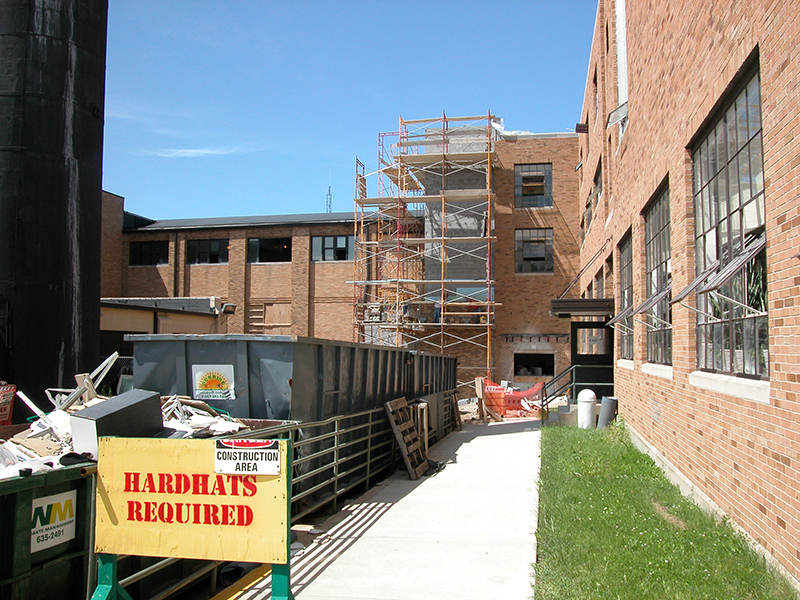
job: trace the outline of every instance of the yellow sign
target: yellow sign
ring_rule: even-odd
[[[289,528],[289,499],[287,475],[288,457],[288,441],[280,440],[280,463],[283,467],[278,475],[221,474],[215,472],[216,441],[212,440],[179,439],[99,438],[96,533],[95,552],[102,553],[282,564],[287,562],[287,539]]]

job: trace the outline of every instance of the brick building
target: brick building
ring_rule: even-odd
[[[104,194],[102,329],[107,351],[120,346],[123,332],[216,332],[296,335],[351,341],[395,343],[395,338],[365,340],[356,336],[353,281],[363,279],[378,267],[355,260],[354,213],[184,219],[155,221],[124,212],[122,197]],[[453,284],[438,321],[433,318],[438,296],[431,295],[410,306],[415,328],[445,329],[470,340],[454,343],[452,338],[413,344],[420,350],[459,356],[462,383],[487,373],[485,361],[488,347],[490,376],[525,387],[546,380],[569,365],[569,323],[548,315],[549,300],[570,283],[578,264],[577,215],[574,206],[578,183],[575,167],[578,135],[504,132],[500,126],[494,140],[493,177],[490,183],[484,175],[468,185],[488,191],[491,184],[494,236],[487,233],[483,208],[463,208],[449,225],[451,233],[457,221],[472,241],[477,235],[492,243],[491,277],[487,277],[487,259],[474,261],[476,242],[460,242],[460,251],[446,261],[462,283]],[[440,214],[418,208],[408,213],[404,231],[418,238]],[[365,239],[374,244],[381,226],[375,214],[366,219]],[[427,260],[427,280],[439,280],[439,265]],[[475,343],[476,333],[487,332],[488,343]],[[386,308],[374,326],[388,325]],[[222,306],[235,306],[234,313],[222,314]],[[473,274],[483,290],[468,283]],[[441,190],[437,188],[434,205],[439,206]],[[361,316],[365,311],[363,301],[357,307]],[[468,220],[466,213],[479,215]]]
[[[800,275],[795,226],[800,225],[800,100],[795,92],[800,75],[800,3],[786,1],[674,0],[657,5],[639,0],[599,0],[581,121],[579,154],[582,290],[584,297],[603,295],[615,297],[615,389],[623,416],[638,439],[707,505],[730,518],[796,579],[800,576],[800,460],[798,355],[800,351],[796,302]]]
[[[532,383],[548,380],[571,365],[570,323],[550,314],[550,300],[565,290],[577,271],[579,246],[578,231],[579,215],[573,204],[579,187],[575,169],[577,137],[561,134],[531,134],[514,138],[508,135],[495,144],[499,167],[495,172],[495,241],[493,257],[496,301],[499,305],[496,312],[494,343],[497,380],[508,380],[523,388]],[[544,194],[529,193],[528,180],[536,182],[540,172]],[[545,254],[543,259],[536,250],[542,246]]]
[[[356,324],[363,341],[403,345],[428,352],[455,354],[459,359],[458,383],[466,389],[479,375],[525,387],[547,380],[570,364],[569,323],[549,315],[549,300],[567,286],[577,269],[578,245],[576,234],[578,220],[573,201],[578,191],[574,165],[577,148],[576,134],[541,134],[505,130],[501,120],[491,115],[450,118],[444,116],[430,119],[400,120],[399,131],[379,134],[379,169],[368,175],[357,172],[357,214],[375,218],[374,238],[357,227],[357,260],[365,276],[356,288]]]
[[[104,221],[110,229],[103,235],[105,268],[102,273],[104,298],[140,298],[144,307],[152,307],[152,299],[161,298],[167,307],[171,298],[208,298],[220,319],[202,326],[210,328],[207,332],[291,335],[344,340],[352,340],[352,285],[345,282],[353,279],[353,217],[351,213],[184,219],[155,221],[123,212],[119,196],[105,194]],[[185,322],[171,331],[199,333],[196,326],[187,331]]]

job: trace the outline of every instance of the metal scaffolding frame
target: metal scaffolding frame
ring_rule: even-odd
[[[359,342],[388,345],[453,355],[459,358],[458,387],[473,386],[476,375],[492,378],[494,366],[492,340],[496,308],[492,267],[492,247],[494,240],[494,197],[492,189],[492,171],[496,162],[494,148],[499,120],[490,114],[483,116],[410,120],[400,118],[398,131],[378,134],[378,169],[367,174],[364,164],[356,159],[354,311],[355,339]],[[376,179],[377,195],[368,196],[368,180]]]

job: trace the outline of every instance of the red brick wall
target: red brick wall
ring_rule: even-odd
[[[553,333],[570,334],[570,322],[549,316],[550,301],[563,291],[577,272],[579,247],[577,236],[578,215],[574,199],[579,191],[576,170],[578,137],[541,137],[514,141],[501,141],[496,144],[497,157],[502,167],[493,171],[496,196],[494,257],[495,299],[503,305],[497,309],[494,340],[495,378],[513,380],[514,353],[540,353],[555,354],[555,370],[559,372],[570,365],[569,337],[507,340],[505,334],[516,333],[539,334]],[[553,228],[554,273],[515,273],[515,230],[525,228]],[[514,164],[552,163],[553,207],[515,208]],[[525,380],[529,383],[546,378]]]
[[[123,256],[122,249],[123,245],[122,238],[123,212],[124,199],[119,196],[102,191],[101,249],[101,297],[118,297],[122,295],[122,278],[123,266],[122,262]]]
[[[326,262],[311,262],[309,275],[311,295],[313,299],[311,324],[312,328],[311,335],[314,337],[352,341],[354,337],[353,316],[353,285],[345,282],[354,280],[353,261],[336,261]]]
[[[800,4],[792,2],[717,0],[676,0],[656,6],[643,0],[627,0],[630,122],[619,146],[616,129],[597,124],[581,142],[584,170],[580,198],[586,198],[600,150],[609,180],[606,211],[594,221],[581,254],[585,262],[609,235],[615,244],[632,228],[634,255],[634,306],[645,299],[642,209],[661,183],[668,177],[670,194],[673,291],[678,292],[695,277],[691,159],[686,150],[749,57],[758,49],[761,79],[768,276],[768,298],[771,369],[768,404],[740,397],[746,382],[739,381],[730,392],[713,391],[696,384],[695,314],[680,304],[673,307],[673,367],[656,376],[646,367],[645,326],[635,323],[633,362],[616,369],[616,391],[623,414],[633,428],[655,447],[696,486],[795,576],[800,576],[800,522],[800,407],[797,369],[800,347],[796,306],[800,273],[796,235],[800,219],[800,126],[797,82],[800,78]],[[606,20],[614,32],[613,0],[601,0],[587,83],[584,113],[593,108],[592,78],[594,66],[598,65],[602,122],[616,100],[614,61],[606,58],[604,32]],[[711,376],[715,383],[726,380],[721,376]]]
[[[116,252],[116,260],[122,264],[122,295],[128,297],[174,297],[176,288],[181,296],[214,296],[237,305],[237,312],[227,317],[227,332],[243,334],[250,304],[286,303],[291,305],[291,331],[279,331],[293,335],[321,337],[349,341],[353,339],[352,316],[352,284],[344,283],[353,279],[353,263],[349,261],[311,263],[311,237],[319,235],[352,235],[352,224],[322,224],[314,225],[192,230],[175,232],[168,231],[128,232],[121,236],[121,255],[126,259],[130,241],[170,239],[170,265],[146,267],[131,267]],[[247,239],[260,237],[292,237],[292,262],[283,263],[247,264]],[[185,265],[186,241],[194,239],[221,239],[228,238],[228,264]],[[174,264],[179,265],[176,283]]]

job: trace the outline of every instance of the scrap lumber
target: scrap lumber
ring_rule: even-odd
[[[484,385],[485,377],[475,377],[475,384],[476,396],[478,399],[478,417],[481,422],[485,422],[485,418],[486,414],[485,409],[486,408],[484,398]]]
[[[453,416],[454,429],[461,432],[463,425],[458,404],[457,393],[454,389],[445,393],[445,401],[450,404]]]
[[[385,408],[405,465],[412,480],[417,480],[428,470],[428,463],[424,445],[420,439],[414,421],[413,409],[403,396],[401,398],[385,403]]]

